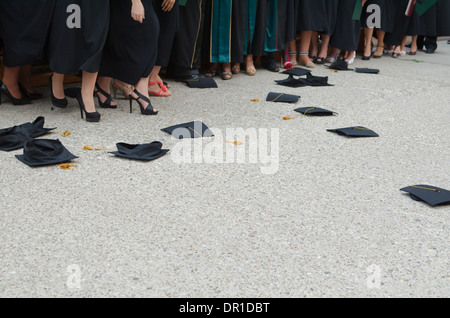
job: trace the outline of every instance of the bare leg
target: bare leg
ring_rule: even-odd
[[[98,86],[106,93],[110,95],[111,95],[110,84],[111,84],[112,78],[108,77],[98,77],[97,82]],[[101,103],[105,103],[108,97],[104,95],[104,94],[96,90],[96,95],[97,95],[101,102]],[[110,106],[118,106],[116,105],[118,104],[113,101],[112,100]]]
[[[364,31],[365,40],[364,53],[364,57],[370,57],[372,53],[372,40],[374,29],[372,28],[365,28]]]
[[[82,97],[85,107],[86,112],[91,113],[96,112],[94,100],[93,96],[98,73],[89,73],[85,71],[83,71],[82,78],[82,82],[81,93]]]
[[[302,65],[307,66],[312,68],[315,67],[308,55],[309,55],[309,50],[313,33],[313,31],[303,31],[301,32],[300,51],[300,61]]]
[[[418,38],[418,36],[416,35],[414,36],[412,36],[412,38],[411,49],[410,54],[413,55],[417,52],[418,48],[417,42]]]
[[[35,93],[35,92],[32,86],[31,76],[31,72],[32,66],[30,65],[25,65],[20,67],[19,79],[19,83],[25,88],[27,92],[31,93]]]
[[[254,65],[253,58],[253,54],[247,54],[245,58],[246,72],[246,74],[251,75],[255,75],[256,73],[256,69]]]
[[[161,71],[161,66],[154,66],[154,67],[149,77],[149,84],[148,91],[152,93],[156,95],[156,94],[160,94],[160,96],[162,96],[166,97],[171,96],[171,94],[168,90],[166,86],[163,84],[161,78],[159,77],[160,69]]]
[[[289,57],[291,62],[293,66],[297,65],[297,44],[296,40],[295,40],[288,42]]]
[[[377,34],[378,42],[376,52],[374,53],[374,57],[379,57],[383,56],[384,52],[384,42],[385,32],[383,31],[377,30]]]
[[[147,78],[141,78],[135,86],[135,89],[146,98],[150,99],[148,88],[149,77],[145,77]],[[147,108],[149,105],[150,104],[141,99],[139,99],[139,101],[142,105],[144,109],[148,109]],[[134,98],[138,98],[138,94],[137,96],[133,91],[131,94]],[[158,110],[154,110],[155,112]]]
[[[5,65],[4,69],[3,82],[5,86],[6,86],[13,97],[17,99],[21,99],[22,97],[19,87],[18,82],[19,84],[20,67],[6,67]]]
[[[311,41],[310,55],[309,56],[313,57],[317,57],[318,51],[318,32],[312,32]]]
[[[329,43],[331,36],[327,34],[322,34],[322,44],[321,49],[318,56],[318,59],[322,60],[324,63],[328,54]]]
[[[58,99],[63,99],[65,98],[64,87],[64,74],[54,73],[53,72],[52,79],[52,85],[53,95]]]

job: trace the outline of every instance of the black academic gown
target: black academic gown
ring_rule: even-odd
[[[338,0],[338,12],[337,19],[334,31],[330,41],[330,46],[345,51],[356,51],[358,47],[360,37],[361,25],[359,20],[353,20],[353,15],[356,2],[362,0]]]
[[[102,62],[101,63],[100,76],[112,77],[128,84],[135,85],[141,78],[145,78],[149,76],[155,64],[158,53],[159,22],[151,0],[142,0],[145,10],[145,18],[142,24],[131,17],[131,11],[132,5],[131,1],[117,0],[111,0],[111,15],[109,32],[104,50]]]
[[[297,19],[297,31],[310,31],[323,32],[329,34],[332,32],[330,28],[329,19],[329,11],[327,11],[327,0],[298,0]]]
[[[395,16],[395,12],[394,5],[398,0],[368,0],[363,8],[363,11],[361,19],[361,24],[363,28],[367,28],[367,21],[372,12],[373,11],[367,12],[368,7],[371,5],[378,5],[381,11],[381,16],[380,25],[377,29],[381,31],[387,32],[391,32],[394,28]]]
[[[179,31],[176,33],[168,70],[168,73],[176,77],[183,77],[193,75],[198,75],[201,64],[201,51],[203,35],[206,0],[188,0],[185,6],[179,6]]]
[[[158,44],[158,53],[155,65],[163,67],[167,67],[169,62],[175,36],[175,35],[179,28],[179,10],[178,1],[176,1],[172,10],[167,12],[164,12],[161,7],[163,0],[154,0],[154,5],[155,11],[158,17],[160,28]]]
[[[413,13],[411,17],[405,15],[409,1],[410,0],[397,0],[394,5],[394,10],[395,14],[394,25],[392,31],[386,34],[385,38],[385,42],[390,45],[394,45],[396,46],[401,44],[404,37],[410,35],[418,35],[419,31],[419,16],[414,9]]]
[[[48,40],[48,57],[51,70],[57,73],[64,74],[79,74],[83,71],[90,73],[95,73],[99,71],[102,55],[108,32],[110,11],[108,0],[56,0],[56,5],[52,17]]]
[[[276,47],[278,51],[286,51],[287,47],[287,43],[291,41],[296,39],[296,25],[297,21],[296,6],[296,0],[278,0],[277,21],[277,34]]]
[[[0,0],[0,31],[2,35],[4,52],[4,64],[8,67],[15,67],[24,65],[44,63],[45,57],[45,47],[47,39],[47,33],[54,8],[55,0]]]
[[[446,36],[450,35],[450,0],[437,0],[439,1],[435,4],[426,12],[419,18],[419,34],[427,37]]]

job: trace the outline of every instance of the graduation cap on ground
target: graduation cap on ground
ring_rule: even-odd
[[[356,126],[354,127],[343,128],[337,129],[330,129],[326,131],[328,131],[337,133],[337,134],[346,136],[351,137],[379,137],[379,135],[375,132],[367,128],[360,126]]]
[[[145,144],[137,144],[117,143],[117,147],[118,151],[109,153],[113,154],[118,157],[129,159],[145,161],[149,161],[154,160],[163,156],[167,154],[170,151],[167,149],[162,149],[162,142],[156,141],[151,143]]]
[[[296,67],[282,72],[282,74],[286,74],[300,77],[311,73],[311,71],[303,68]]]
[[[10,151],[22,148],[24,147],[25,143],[33,139],[45,135],[56,128],[44,128],[45,118],[43,117],[38,117],[34,122],[30,123],[30,122],[4,129],[0,129],[0,150],[5,151]]]
[[[416,186],[411,186],[400,189],[402,191],[409,193],[412,199],[418,201],[422,201],[434,207],[439,205],[450,204],[450,191],[436,187],[428,185],[414,185]]]
[[[10,131],[18,129],[20,129],[26,133],[33,138],[39,137],[44,135],[57,128],[45,128],[43,127],[45,123],[45,118],[41,116],[38,116],[33,122],[29,122],[19,125],[8,128],[2,129],[0,129],[0,133],[4,133]]]
[[[296,95],[286,94],[282,93],[278,93],[270,92],[267,97],[266,100],[268,102],[273,102],[292,103],[297,103],[300,98],[300,96]]]
[[[355,71],[357,73],[375,74],[379,74],[380,70],[378,69],[362,68],[356,68]]]
[[[337,113],[326,109],[315,107],[305,107],[303,108],[298,108],[293,111],[295,111],[302,114],[306,116],[332,116],[337,114]]]
[[[328,77],[323,77],[313,76],[312,74],[308,73],[306,75],[307,79],[296,79],[295,80],[294,75],[289,75],[288,79],[280,80],[275,80],[276,83],[280,85],[289,87],[294,88],[296,88],[308,86],[334,86],[330,84],[328,84]]]
[[[218,88],[217,84],[212,77],[202,77],[202,78],[194,80],[186,80],[185,83],[191,88],[199,88],[203,89],[204,88]]]
[[[329,68],[333,70],[344,71],[354,70],[348,68],[348,65],[346,61],[341,59],[338,59],[330,65]]]
[[[62,144],[59,140],[39,139],[35,139],[27,142],[24,147],[23,155],[16,155],[16,158],[27,165],[31,167],[43,166],[55,164],[59,164],[71,161],[73,159],[78,158],[69,152]]]
[[[211,131],[203,122],[198,121],[194,121],[165,128],[161,130],[170,134],[174,137],[178,139],[190,138],[211,137],[215,137]]]

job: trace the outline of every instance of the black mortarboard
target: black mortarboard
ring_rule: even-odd
[[[73,159],[78,158],[69,152],[62,144],[59,140],[38,139],[27,142],[24,146],[24,151],[23,155],[16,155],[17,159],[31,167],[42,166],[67,162]]]
[[[328,77],[323,77],[313,76],[313,75],[309,73],[307,74],[306,75],[307,79],[295,79],[293,75],[289,75],[288,79],[282,80],[275,80],[276,83],[280,85],[289,87],[294,88],[296,88],[308,86],[334,86],[330,84],[328,84]]]
[[[355,72],[359,73],[374,74],[379,74],[380,70],[378,69],[362,68],[357,68],[356,67]]]
[[[216,88],[218,87],[216,82],[215,82],[213,78],[209,77],[203,77],[197,80],[186,80],[185,83],[191,88],[202,88],[200,89],[207,88]]]
[[[334,112],[326,109],[315,107],[306,107],[302,108],[298,108],[293,111],[295,111],[300,113],[304,115],[315,116],[332,116],[336,114],[338,114]]]
[[[283,72],[282,73],[282,74],[286,74],[300,77],[305,75],[311,73],[311,70],[309,70],[302,68],[297,67],[290,69]]]
[[[19,128],[20,129],[25,133],[31,137],[34,138],[42,136],[57,128],[44,128],[45,118],[41,116],[38,116],[33,122],[29,122],[16,126],[4,129],[0,129],[0,133],[2,133],[14,130]]]
[[[337,134],[346,136],[351,137],[379,137],[379,135],[373,131],[367,128],[360,126],[354,126],[356,127],[352,127],[337,129],[329,129],[328,131],[337,133]]]
[[[22,128],[16,126],[7,131],[0,133],[0,150],[3,151],[11,151],[23,148],[26,142],[32,140],[33,138],[31,137],[22,130]]]
[[[341,59],[338,59],[329,66],[330,69],[343,71],[354,70],[348,68],[348,65],[346,61]]]
[[[210,137],[214,136],[208,127],[202,122],[198,121],[191,122],[177,125],[162,129],[164,131],[170,134],[174,137],[178,139],[189,138]]]
[[[124,143],[119,143],[116,145],[118,150],[117,152],[109,152],[116,156],[129,159],[145,161],[149,161],[154,160],[163,156],[167,154],[170,151],[167,149],[162,149],[162,142],[157,141],[147,144],[140,144],[136,145]]]
[[[427,185],[414,185],[416,186],[411,186],[400,189],[402,191],[409,193],[412,199],[418,201],[422,201],[434,207],[439,205],[450,204],[450,191],[436,187]]]
[[[297,103],[300,97],[301,96],[295,95],[281,93],[277,93],[271,92],[267,95],[266,101],[271,102],[294,103]]]
[[[24,144],[34,138],[39,137],[48,133],[56,128],[51,128],[51,129],[43,127],[45,121],[44,117],[38,117],[34,122],[30,123],[31,122],[26,123],[16,126],[0,130],[0,150],[5,151],[10,151],[18,149],[23,148]]]

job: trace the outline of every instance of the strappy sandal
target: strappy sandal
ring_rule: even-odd
[[[231,69],[232,74],[239,74],[241,71],[240,64],[238,63],[236,64],[234,64]]]
[[[291,51],[293,52],[289,52],[289,58],[291,62],[293,67],[297,66],[298,65],[297,58],[297,51]],[[290,57],[294,57],[296,59],[294,59]]]
[[[232,75],[231,71],[226,71],[224,70],[221,74],[222,81],[223,80],[228,80],[232,79]]]
[[[376,58],[380,58],[384,55],[384,45],[377,45],[377,49],[373,54],[373,57]],[[378,48],[382,48],[383,49],[380,53],[380,51],[378,51]]]
[[[164,97],[168,97],[172,95],[171,94],[168,90],[167,88],[162,81],[151,81],[150,83],[149,81],[149,86],[153,86],[157,85],[161,88],[160,89],[158,93],[153,92],[149,90],[148,92],[150,96]]]
[[[283,59],[283,65],[284,69],[291,69],[293,68],[293,64],[290,60],[289,54],[288,52],[284,52]]]
[[[312,62],[305,63],[301,61],[300,60],[301,65],[302,65],[308,68],[315,68],[315,64],[311,61]],[[307,56],[309,59],[308,52],[300,52],[300,56]]]
[[[116,105],[112,105],[113,101],[111,95],[112,94],[109,94],[105,91],[96,83],[95,86],[94,94],[97,96],[98,102],[101,108],[112,109],[117,109],[118,106]],[[103,95],[106,99],[104,102],[101,101],[100,96],[99,94]]]
[[[127,85],[122,87],[115,83],[117,82],[113,81],[112,87],[115,100],[116,98],[117,100],[117,91],[120,90],[123,94],[126,99],[130,99],[130,97],[131,93],[134,89],[134,86],[130,85]],[[126,92],[129,91],[131,91],[130,92]]]
[[[246,74],[250,76],[254,76],[256,74],[256,70],[254,66],[250,66],[252,67],[248,67],[246,70]]]
[[[315,63],[320,64],[318,65],[325,64],[326,60],[326,57],[319,57],[321,56],[317,57]]]
[[[206,74],[205,72],[205,77],[215,77],[217,75],[218,71],[218,64],[212,64],[207,72]]]

